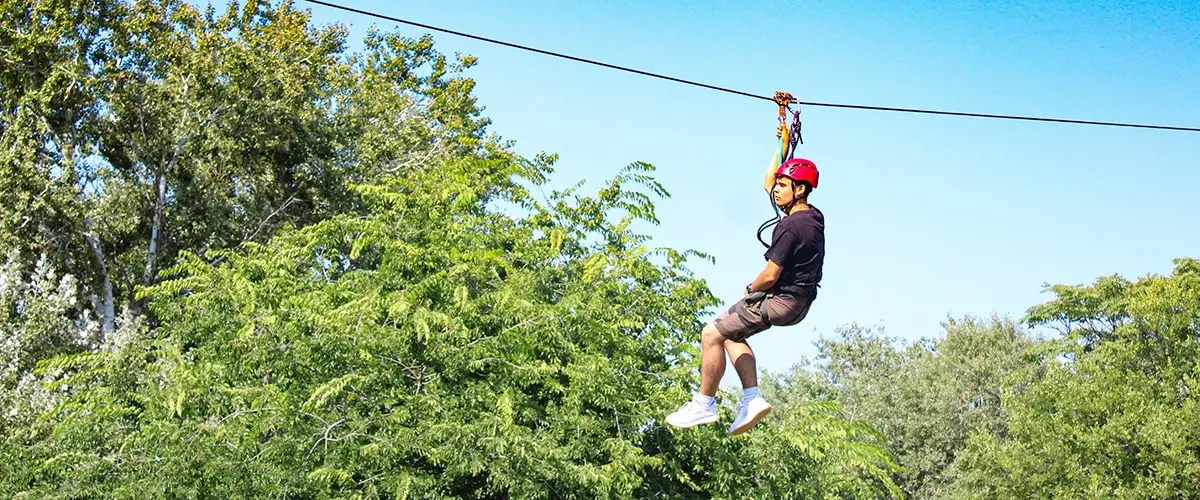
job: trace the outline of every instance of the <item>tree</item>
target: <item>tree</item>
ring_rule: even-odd
[[[398,172],[416,160],[456,154],[490,155],[495,148],[483,135],[486,124],[470,95],[473,82],[458,75],[473,59],[452,61],[432,49],[432,42],[371,33],[364,54],[344,56],[344,29],[309,27],[308,16],[289,3],[231,2],[223,13],[199,10],[178,0],[145,1],[39,2],[9,0],[5,3],[0,38],[10,63],[0,65],[0,166],[9,174],[0,179],[0,243],[21,248],[23,255],[46,255],[55,267],[77,277],[107,331],[123,306],[140,314],[142,305],[133,299],[137,287],[155,284],[160,269],[172,267],[180,250],[198,254],[263,240],[283,225],[312,223],[331,215],[362,210],[347,186]]]
[[[1009,433],[1005,436],[982,434],[972,437],[965,469],[970,472],[962,487],[994,497],[1062,496],[1066,495],[1170,498],[1200,488],[1200,412],[1194,392],[1200,373],[1200,322],[1200,263],[1193,259],[1177,259],[1169,276],[1148,276],[1132,283],[1116,275],[1099,278],[1092,286],[1053,286],[1057,298],[1030,310],[1028,322],[1035,325],[1056,324],[1066,329],[1063,336],[1044,357],[1044,374],[1029,378],[1028,388],[1005,397],[1004,406],[1010,409]]]
[[[843,406],[846,418],[867,423],[886,437],[887,448],[896,455],[902,471],[896,471],[895,478],[909,498],[941,497],[950,493],[959,474],[960,456],[972,431],[1002,436],[1006,434],[1007,416],[1002,404],[1002,395],[1014,389],[1015,380],[1036,367],[1036,358],[1028,354],[1035,344],[1013,320],[994,317],[989,321],[971,317],[946,320],[943,334],[937,338],[928,338],[906,345],[899,338],[883,336],[882,331],[852,326],[838,330],[838,337],[818,341],[820,363],[815,372],[824,377],[824,383],[810,384],[811,390]]]

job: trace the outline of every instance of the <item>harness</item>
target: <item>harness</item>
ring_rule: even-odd
[[[792,122],[790,127],[787,122],[787,113],[791,111],[790,104],[798,102],[790,93],[778,91],[774,95],[774,100],[778,106],[778,115],[779,123],[776,129],[776,136],[780,138],[780,147],[773,159],[772,169],[778,168],[784,162],[793,158],[797,144],[802,144],[800,113],[799,105],[792,113]],[[768,200],[775,214],[773,218],[766,221],[760,225],[757,231],[758,240],[764,247],[769,248],[770,244],[763,240],[762,233],[767,229],[779,223],[782,218],[780,209],[775,203],[770,191],[767,191]]]

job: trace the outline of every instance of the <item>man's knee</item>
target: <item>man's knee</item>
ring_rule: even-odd
[[[726,339],[716,328],[711,322],[703,328],[701,334],[701,338],[702,344],[710,346],[721,346]]]

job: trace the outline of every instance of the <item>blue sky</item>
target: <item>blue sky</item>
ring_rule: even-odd
[[[827,215],[827,256],[822,293],[805,323],[760,334],[751,341],[762,369],[780,371],[815,351],[812,341],[845,325],[882,326],[888,334],[910,339],[939,335],[946,317],[1023,314],[1027,307],[1048,299],[1043,283],[1083,284],[1113,272],[1130,278],[1169,271],[1174,257],[1200,257],[1200,205],[1192,197],[1200,181],[1200,133],[1142,130],[803,107],[804,141],[796,154],[816,161],[823,178],[811,201]],[[547,2],[513,1],[396,2],[345,0],[346,5],[513,42],[765,95],[784,89],[802,100],[1200,127],[1200,2],[1052,2],[929,3],[872,1],[757,2]],[[479,56],[481,63],[470,71],[493,132],[515,141],[519,153],[553,152],[562,155],[555,178],[559,186],[587,179],[593,187],[632,161],[652,162],[673,198],[656,203],[663,225],[649,228],[657,244],[712,253],[717,265],[696,261],[692,267],[724,301],[735,301],[764,264],[754,230],[772,215],[760,179],[775,149],[776,108],[770,103],[543,56],[434,32],[439,51]],[[345,23],[356,43],[370,25],[416,37],[423,31],[301,1],[296,6],[311,9],[316,24]]]

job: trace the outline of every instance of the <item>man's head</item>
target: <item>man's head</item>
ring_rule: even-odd
[[[772,193],[775,203],[785,211],[789,211],[794,206],[798,204],[807,204],[807,199],[812,190],[817,187],[819,179],[819,173],[813,161],[801,158],[797,158],[786,161],[777,168],[775,175],[775,183],[772,189]]]

